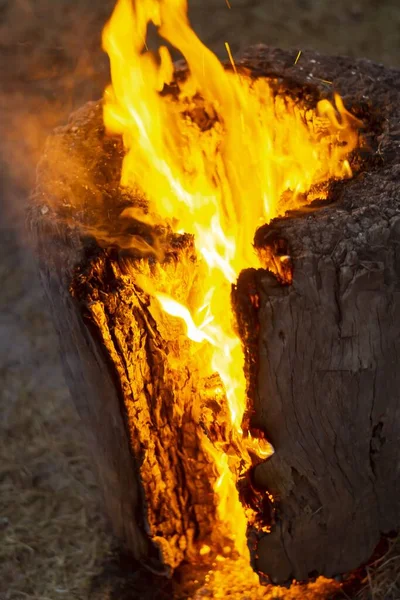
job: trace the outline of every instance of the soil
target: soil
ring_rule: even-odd
[[[0,294],[0,404],[2,417],[0,427],[0,600],[35,599],[87,599],[91,579],[110,552],[112,541],[93,474],[82,427],[71,403],[59,364],[57,340],[44,303],[25,227],[24,214],[26,200],[35,180],[35,167],[50,129],[65,121],[72,110],[87,101],[98,99],[109,78],[107,60],[100,48],[101,30],[113,7],[113,0],[94,3],[88,0],[0,0],[0,271],[2,284]],[[400,66],[400,6],[397,0],[360,0],[331,2],[327,0],[191,0],[190,5],[191,22],[202,39],[222,58],[226,57],[224,42],[228,41],[234,54],[250,44],[261,42],[297,51],[312,48],[321,52],[364,57],[393,66]],[[400,562],[395,552],[388,560],[387,570],[382,574],[382,563],[368,575],[366,593],[372,587],[375,598],[399,598],[396,582],[400,572]]]

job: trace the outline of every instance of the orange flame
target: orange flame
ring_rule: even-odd
[[[352,175],[347,157],[357,144],[356,121],[346,110],[339,96],[335,96],[335,106],[325,100],[318,103],[315,111],[304,109],[289,96],[276,93],[267,79],[252,79],[240,73],[228,71],[195,35],[188,22],[186,0],[118,0],[115,10],[103,33],[103,47],[110,57],[112,84],[106,91],[104,101],[104,121],[108,132],[122,134],[126,153],[123,163],[121,184],[141,191],[148,198],[150,218],[168,223],[174,231],[194,234],[197,253],[208,267],[201,291],[193,307],[185,307],[164,293],[153,292],[164,311],[185,323],[187,336],[196,343],[208,344],[212,347],[211,364],[201,365],[207,373],[218,372],[224,385],[230,415],[232,435],[241,450],[246,464],[251,464],[250,451],[265,459],[273,449],[265,442],[251,438],[248,432],[241,430],[246,404],[246,384],[243,368],[244,358],[240,341],[235,332],[230,309],[231,288],[243,268],[260,266],[251,244],[256,228],[288,209],[305,203],[311,186]],[[205,437],[204,446],[212,457],[218,473],[215,491],[219,498],[219,517],[229,528],[239,552],[246,555],[246,517],[238,499],[236,480],[229,457],[222,448],[217,448]],[[145,40],[149,21],[156,25],[161,36],[177,48],[187,60],[190,75],[179,86],[178,100],[159,92],[173,79],[173,64],[167,48],[161,45],[157,53],[147,51]],[[205,131],[187,116],[201,97],[213,124]]]

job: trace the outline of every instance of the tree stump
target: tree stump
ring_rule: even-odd
[[[276,508],[271,533],[249,532],[255,569],[280,583],[348,572],[369,559],[382,534],[398,529],[400,518],[399,470],[400,402],[400,375],[396,364],[400,351],[400,169],[399,72],[367,61],[324,57],[304,51],[295,65],[296,53],[256,46],[237,62],[257,75],[278,78],[282,84],[318,97],[338,90],[348,107],[364,120],[367,149],[352,180],[332,184],[328,199],[275,220],[256,231],[255,245],[261,256],[290,256],[291,284],[265,269],[243,271],[232,298],[246,353],[246,369],[253,408],[252,425],[266,431],[276,453],[253,471],[255,485],[274,494]],[[142,269],[154,269],[151,231],[117,217],[133,200],[118,186],[123,152],[120,139],[105,136],[99,103],[91,103],[72,116],[68,126],[54,131],[39,168],[37,185],[29,218],[40,262],[40,273],[58,332],[67,381],[90,438],[108,513],[117,536],[134,557],[159,573],[167,573],[198,555],[198,544],[209,538],[220,544],[213,531],[216,504],[211,485],[216,476],[199,442],[199,416],[194,417],[189,408],[194,402],[208,414],[210,423],[221,408],[205,397],[196,397],[199,379],[187,353],[174,344],[178,332],[166,333],[162,315],[131,278],[132,261]],[[183,256],[197,269],[190,236],[179,236],[172,242],[173,252],[164,259],[162,276],[179,269]],[[202,390],[216,382],[202,382]]]

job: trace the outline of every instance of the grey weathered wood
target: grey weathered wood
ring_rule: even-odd
[[[332,207],[313,217],[307,217],[282,226],[282,234],[289,243],[293,260],[294,278],[291,286],[283,287],[267,275],[258,274],[260,334],[258,392],[257,402],[261,420],[270,434],[277,453],[258,472],[258,479],[278,498],[280,515],[275,531],[259,543],[260,564],[266,572],[275,571],[268,563],[287,565],[287,574],[302,580],[313,571],[330,575],[347,571],[370,557],[381,535],[399,527],[399,509],[400,371],[398,367],[400,348],[400,288],[397,274],[400,215],[388,216],[382,204],[347,211]],[[273,543],[279,536],[279,552]],[[390,199],[397,201],[397,192]]]
[[[245,343],[251,399],[254,405],[253,425],[265,430],[277,453],[254,471],[254,482],[275,495],[275,523],[269,535],[250,532],[258,544],[254,555],[255,566],[276,581],[301,580],[317,573],[329,576],[357,567],[369,558],[382,533],[399,528],[399,380],[397,360],[400,349],[399,278],[400,210],[399,158],[400,134],[399,104],[400,73],[366,61],[324,57],[305,52],[294,66],[296,54],[257,46],[239,64],[257,73],[281,78],[309,99],[320,93],[330,95],[332,87],[321,80],[333,82],[348,106],[356,109],[368,126],[365,136],[370,145],[365,171],[352,180],[333,185],[331,195],[332,204],[279,218],[257,232],[255,246],[277,252],[276,240],[283,240],[292,259],[293,283],[285,286],[266,270],[242,273],[234,298]],[[104,137],[99,105],[91,105],[73,118],[70,124],[52,137],[41,165],[31,220],[40,257],[42,277],[53,311],[72,394],[91,438],[109,513],[117,534],[139,560],[152,556],[143,515],[143,487],[132,432],[127,430],[126,405],[121,394],[121,379],[110,349],[101,338],[92,313],[100,307],[108,327],[115,327],[109,301],[101,301],[103,276],[92,282],[90,293],[69,293],[77,264],[95,264],[92,240],[82,239],[82,229],[88,234],[96,232],[98,244],[105,249],[120,244],[113,264],[121,266],[124,253],[132,254],[132,232],[115,217],[128,200],[118,184],[121,155],[120,141]],[[103,254],[101,272],[111,255],[108,250]],[[259,304],[249,301],[249,294],[259,296]],[[151,232],[140,232],[151,244]]]
[[[366,171],[335,187],[332,193],[333,204],[322,208],[290,214],[260,229],[256,236],[256,246],[276,251],[278,239],[291,257],[293,276],[292,285],[283,285],[271,274],[261,270],[254,274],[253,284],[259,296],[259,311],[253,318],[258,322],[258,368],[253,377],[257,424],[265,429],[276,451],[271,459],[256,469],[255,478],[259,485],[270,490],[277,501],[277,518],[271,534],[262,536],[258,544],[256,566],[277,581],[284,581],[293,577],[301,581],[316,573],[330,576],[348,571],[369,559],[382,534],[398,529],[400,524],[400,371],[398,362],[400,354],[400,184],[399,180],[400,136],[400,73],[365,61],[332,60],[305,56],[304,71],[334,82],[336,88],[352,103],[367,102],[380,120],[381,128],[376,138],[370,137],[370,161]]]
[[[112,523],[114,533],[119,539],[121,544],[131,549],[137,559],[141,559],[149,554],[149,543],[141,523],[136,517],[140,502],[140,483],[136,475],[136,468],[131,453],[116,386],[99,343],[91,334],[88,325],[69,292],[71,272],[74,263],[69,261],[77,260],[79,255],[73,247],[67,248],[70,241],[65,237],[65,231],[61,228],[54,232],[58,239],[53,241],[47,233],[43,238],[40,228],[34,227],[41,258],[40,267],[41,279],[48,300],[54,323],[58,333],[62,361],[67,382],[76,408],[83,422],[86,436],[105,501],[106,510]],[[56,253],[56,261],[52,260]]]
[[[84,212],[84,203],[92,193],[91,207],[94,199],[98,199],[92,181],[92,162],[85,160],[83,144],[79,158],[70,151],[71,140],[64,144],[64,128],[59,128],[49,140],[43,157],[38,169],[38,185],[35,191],[28,221],[38,259],[40,277],[58,335],[62,362],[73,402],[82,419],[106,507],[114,532],[122,546],[129,548],[138,561],[149,555],[149,540],[143,529],[143,522],[136,518],[140,505],[140,483],[131,451],[117,387],[100,341],[93,336],[88,323],[69,291],[75,268],[82,259],[84,247],[79,228],[79,216]],[[66,128],[73,135],[83,122],[93,118],[96,111],[96,104],[89,104],[84,110],[76,113],[72,123]],[[90,128],[90,135],[84,136],[88,154],[98,143],[97,128]],[[72,190],[75,178],[79,179],[79,186]],[[80,193],[83,188],[87,194]]]

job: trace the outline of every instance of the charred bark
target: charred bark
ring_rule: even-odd
[[[291,577],[302,580],[315,573],[331,575],[347,571],[370,557],[382,534],[399,527],[399,413],[400,407],[398,357],[399,353],[400,313],[398,269],[398,240],[399,214],[392,211],[397,200],[397,183],[385,174],[385,192],[378,179],[369,186],[370,206],[365,206],[363,180],[346,185],[341,211],[334,205],[314,215],[297,216],[273,223],[258,239],[264,243],[276,231],[288,241],[293,268],[292,285],[283,285],[270,275],[260,272],[255,275],[259,299],[259,357],[256,401],[259,424],[267,430],[276,452],[269,462],[258,468],[256,478],[259,485],[266,486],[278,500],[279,518],[272,533],[260,541],[258,567],[282,580]],[[363,205],[346,209],[345,197],[354,202],[358,196]]]
[[[238,65],[260,76],[270,76],[307,102],[331,93],[332,81],[350,109],[366,122],[367,153],[353,162],[360,169],[353,180],[332,185],[329,202],[276,220],[258,231],[254,242],[261,255],[282,264],[279,254],[289,255],[277,276],[266,270],[242,273],[233,298],[245,349],[252,410],[248,414],[252,428],[265,431],[275,448],[274,456],[254,470],[252,485],[275,496],[272,533],[250,532],[256,543],[254,565],[274,581],[304,580],[317,574],[331,576],[353,569],[369,558],[382,533],[399,528],[399,377],[396,359],[400,350],[399,256],[400,230],[398,163],[400,140],[399,98],[400,74],[367,61],[327,58],[305,52],[295,66],[296,54],[256,46]],[[116,533],[130,552],[156,569],[171,568],[192,557],[195,544],[210,539],[216,504],[211,487],[216,476],[201,448],[198,416],[193,415],[192,406],[206,407],[208,397],[200,397],[198,375],[190,367],[190,356],[180,356],[170,333],[163,329],[162,317],[138,284],[131,269],[154,268],[154,255],[163,255],[164,273],[178,269],[181,258],[191,254],[190,240],[179,240],[172,257],[169,233],[126,222],[120,215],[133,201],[118,186],[122,151],[119,139],[106,138],[101,122],[101,106],[93,103],[74,116],[69,125],[53,134],[42,161],[30,219],[40,259],[41,275],[59,334],[68,383],[91,440],[108,511]],[[211,416],[219,406],[207,406]],[[272,508],[263,502],[261,509],[267,512]]]
[[[135,280],[135,263],[105,251],[90,259],[89,266],[76,272],[69,291],[78,302],[82,316],[105,355],[116,389],[130,447],[134,455],[142,506],[144,510],[143,524],[159,552],[161,561],[167,570],[177,568],[183,560],[196,561],[198,554],[198,544],[213,540],[216,504],[212,485],[216,478],[211,462],[201,449],[202,430],[196,413],[203,413],[208,399],[199,395],[207,386],[207,382],[199,382],[195,367],[191,363],[189,351],[185,354],[181,324],[172,330],[165,323],[162,312],[138,286]],[[163,274],[176,268],[176,260],[164,263]]]
[[[334,66],[329,59],[315,58],[304,63],[304,70],[334,82],[340,93],[351,98],[355,107],[368,102],[368,112],[364,118],[369,147],[364,164],[353,179],[332,186],[328,205],[317,204],[274,221],[257,232],[255,242],[261,256],[274,256],[278,265],[280,253],[286,255],[285,264],[291,276],[279,269],[277,275],[263,271],[243,274],[238,286],[243,298],[250,281],[259,301],[251,303],[253,327],[257,322],[258,336],[245,334],[246,341],[253,344],[254,351],[248,365],[255,407],[254,424],[264,429],[275,448],[275,454],[255,471],[255,484],[272,492],[276,502],[275,523],[270,534],[260,536],[255,554],[255,568],[270,575],[273,581],[302,580],[320,574],[331,576],[351,570],[369,559],[382,535],[399,528],[400,502],[399,498],[400,378],[398,366],[400,322],[399,237],[400,218],[399,195],[400,116],[398,107],[400,74],[366,62],[351,63],[340,58]]]

